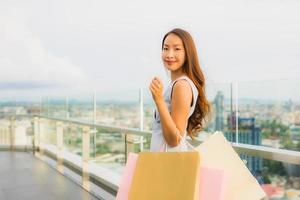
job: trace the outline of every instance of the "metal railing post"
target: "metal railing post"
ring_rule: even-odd
[[[15,117],[11,117],[10,120],[10,149],[12,152],[15,148],[15,129],[16,131]]]
[[[45,137],[44,139],[45,135],[45,120],[44,120],[40,118],[39,120],[38,133],[39,133],[38,136],[39,140],[38,138],[39,142],[39,151],[41,156],[43,156],[44,152],[44,141]]]
[[[236,133],[236,138],[235,136],[236,141],[234,142],[239,143],[239,130],[238,126],[239,120],[239,110],[238,105],[239,107],[238,102],[238,82],[235,82],[236,97],[235,98],[236,102],[235,105],[236,103],[235,107],[236,113],[234,114],[236,114],[235,118],[236,118],[235,122],[235,126],[236,130],[235,129]]]
[[[125,156],[125,164],[127,161],[127,133],[125,133],[125,148],[124,152]]]
[[[0,144],[3,144],[3,129],[0,125]]]
[[[97,107],[97,103],[96,94],[94,91],[93,98],[93,124],[95,125],[96,123]],[[95,159],[96,157],[96,138],[97,130],[95,126],[94,125],[93,127],[92,135],[93,137],[93,155]]]
[[[62,122],[56,122],[56,136],[57,142],[56,140],[57,150],[57,162],[56,167],[59,172],[63,173],[63,126]]]
[[[35,151],[37,147],[39,147],[40,144],[38,143],[40,143],[39,138],[39,119],[38,117],[34,117],[33,124],[33,154],[35,154]]]
[[[89,173],[89,164],[88,164],[90,157],[90,127],[88,126],[83,126],[82,129],[82,187],[87,190],[89,191],[90,190]]]
[[[144,90],[140,89],[139,94],[139,106],[140,110],[139,108],[140,113],[139,111],[140,115],[140,127],[139,127],[141,131],[143,130],[144,116],[143,100],[143,91]]]
[[[139,143],[139,141],[141,137],[142,136],[138,136],[130,134],[125,134],[127,135],[126,140],[126,148],[127,152],[126,153],[126,157],[128,157],[129,152],[134,152],[135,143],[137,143],[134,141],[138,141],[136,142]]]
[[[143,91],[141,87],[139,95],[140,111],[140,130],[143,131],[144,115],[143,99]],[[144,137],[142,136],[140,136],[140,151],[143,151],[144,147],[143,143],[144,141]]]

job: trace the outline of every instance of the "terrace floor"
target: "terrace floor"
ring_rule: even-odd
[[[31,154],[26,152],[20,152],[0,151],[0,200],[40,200],[38,199],[48,200],[97,200],[97,198],[69,179],[64,176],[44,162],[35,157]]]

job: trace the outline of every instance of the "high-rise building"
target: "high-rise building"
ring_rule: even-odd
[[[218,91],[213,103],[214,104],[215,114],[215,125],[214,129],[217,131],[223,131],[224,129],[224,97],[223,93],[220,91]]]

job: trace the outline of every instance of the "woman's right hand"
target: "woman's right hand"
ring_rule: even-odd
[[[153,99],[156,104],[157,104],[162,101],[164,101],[163,94],[163,84],[162,80],[158,77],[154,77],[151,82],[149,88],[151,92],[152,96]]]

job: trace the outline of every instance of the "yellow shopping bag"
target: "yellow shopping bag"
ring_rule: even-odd
[[[161,152],[157,153],[147,152],[141,152],[139,155],[132,182],[129,194],[129,200],[195,200],[199,200],[199,182],[200,156],[199,152]]]

